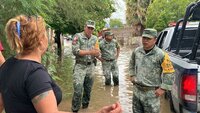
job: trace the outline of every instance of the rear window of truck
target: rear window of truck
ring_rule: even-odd
[[[195,39],[195,35],[198,35],[196,34],[197,32],[197,28],[187,28],[184,33],[183,39],[182,40],[180,44],[180,48],[179,55],[183,57],[187,57],[185,58],[189,57],[190,52],[191,54],[193,44]],[[175,33],[175,38],[172,38],[170,46],[171,52],[175,52],[175,51],[177,47],[178,41],[180,38],[180,33],[181,29],[180,28],[176,34]],[[197,56],[198,57],[200,57],[200,47],[198,47]]]

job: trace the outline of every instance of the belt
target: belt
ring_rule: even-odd
[[[116,59],[103,59],[106,61],[111,62],[115,60]]]
[[[94,63],[92,62],[88,62],[80,61],[76,61],[77,64],[90,65]]]
[[[133,83],[139,90],[144,91],[146,91],[155,90],[159,88],[157,87],[144,86],[137,83]]]

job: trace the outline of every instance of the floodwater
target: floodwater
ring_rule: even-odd
[[[102,107],[108,105],[109,105],[118,101],[120,102],[123,109],[123,113],[132,113],[132,85],[128,78],[128,64],[131,53],[133,49],[128,48],[126,47],[122,47],[118,61],[119,71],[119,86],[105,86],[104,83],[104,78],[102,75],[101,64],[99,61],[98,64],[95,70],[95,80],[91,96],[91,100],[88,108],[86,109],[80,109],[79,113],[93,113],[98,110]],[[71,97],[70,97],[65,100],[64,99],[60,105],[59,104],[59,109],[65,111],[71,111]],[[171,113],[170,110],[168,101],[162,97],[161,100],[161,113]],[[68,47],[67,47],[70,52],[69,44],[71,43],[67,42]]]

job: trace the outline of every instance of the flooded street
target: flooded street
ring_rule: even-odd
[[[96,66],[95,73],[95,80],[91,96],[91,100],[88,108],[86,109],[80,109],[80,112],[78,113],[93,113],[99,109],[100,108],[106,105],[109,105],[118,101],[120,102],[123,109],[123,113],[132,113],[132,83],[129,81],[128,76],[128,66],[129,60],[132,50],[125,47],[122,47],[118,61],[119,71],[119,86],[114,86],[112,82],[112,86],[105,86],[104,83],[104,78],[102,72],[101,66],[101,62],[99,61],[98,60],[98,65]],[[65,111],[71,111],[71,97],[70,97],[66,99],[62,101],[63,102],[59,105],[59,109]],[[171,113],[169,107],[167,100],[162,97],[161,102],[161,113]],[[69,52],[70,50],[69,42],[67,42],[67,51]]]

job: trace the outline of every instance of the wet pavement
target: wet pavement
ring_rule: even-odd
[[[88,108],[86,109],[80,109],[80,112],[78,113],[93,113],[99,109],[104,106],[109,105],[118,101],[120,102],[123,109],[123,113],[132,113],[132,85],[128,78],[128,64],[131,53],[133,49],[129,49],[125,47],[124,46],[121,50],[120,55],[118,60],[119,72],[119,86],[113,86],[113,84],[112,82],[112,86],[105,86],[104,83],[104,78],[102,75],[101,64],[98,60],[98,65],[96,66],[95,73],[95,80],[91,96],[91,100]],[[65,111],[71,111],[71,97],[70,97],[65,100],[64,99],[60,105],[59,104],[59,109]],[[161,113],[171,113],[169,108],[169,104],[167,100],[162,97],[161,100]],[[67,47],[70,52],[69,48],[70,46],[68,45]]]

